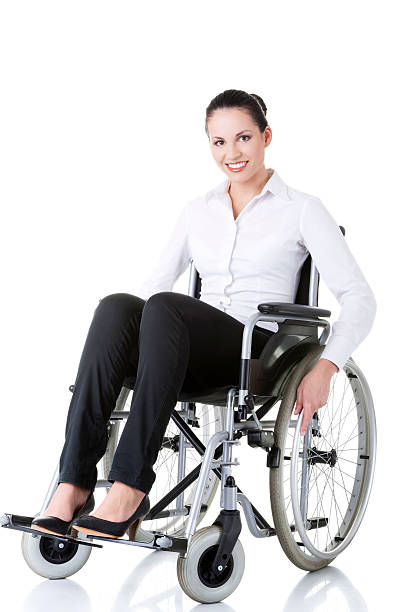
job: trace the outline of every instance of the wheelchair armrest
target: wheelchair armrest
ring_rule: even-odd
[[[258,305],[258,310],[264,314],[273,314],[281,316],[288,316],[292,315],[297,316],[303,316],[317,319],[320,317],[330,317],[331,311],[311,306],[281,302],[272,303],[263,303]]]

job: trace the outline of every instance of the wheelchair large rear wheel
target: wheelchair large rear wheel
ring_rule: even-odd
[[[371,490],[375,464],[376,444],[376,425],[372,397],[365,377],[352,358],[347,361],[343,369],[333,374],[328,402],[316,412],[310,423],[305,436],[300,436],[300,428],[303,417],[303,410],[296,420],[292,418],[298,387],[304,376],[313,368],[320,356],[324,345],[312,350],[296,367],[286,387],[280,406],[274,429],[275,442],[281,451],[279,467],[270,468],[270,494],[272,513],[279,541],[286,555],[296,566],[308,571],[316,570],[329,564],[352,540],[363,518]]]
[[[157,459],[153,468],[156,474],[156,479],[149,494],[151,508],[159,501],[186,475],[202,462],[202,457],[186,440],[184,473],[178,476],[179,453],[181,432],[171,418],[164,435]],[[160,517],[150,521],[145,520],[137,532],[137,541],[148,541],[152,540],[151,531],[159,531],[177,537],[183,537],[188,519],[188,510],[193,502],[198,478],[183,491],[183,499],[178,502],[176,498],[164,511],[174,512],[169,516]],[[194,433],[206,447],[211,436],[224,428],[225,414],[226,407],[195,403],[195,420],[194,425],[189,424]],[[110,425],[107,448],[102,460],[104,479],[108,477],[113,458],[125,421],[118,420]],[[215,496],[219,480],[213,471],[210,471],[204,492],[201,509],[198,516],[197,525],[203,519]],[[130,410],[129,388],[123,387],[116,403],[115,411],[124,410]]]

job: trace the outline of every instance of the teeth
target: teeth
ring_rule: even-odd
[[[243,167],[248,162],[240,162],[242,163],[232,164],[226,164],[230,167],[235,169],[238,168]]]

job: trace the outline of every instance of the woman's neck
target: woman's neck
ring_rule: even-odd
[[[260,193],[265,185],[272,175],[274,171],[273,169],[264,169],[257,175],[255,175],[251,181],[246,183],[230,182],[228,189],[229,194],[233,203],[234,203],[237,208],[243,206],[254,198],[258,194]]]

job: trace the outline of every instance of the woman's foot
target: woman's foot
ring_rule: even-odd
[[[75,511],[83,506],[89,495],[91,489],[86,489],[80,486],[70,483],[60,482],[57,487],[44,513],[49,516],[53,516],[65,521],[70,521],[72,518]]]
[[[99,507],[89,515],[106,520],[116,522],[121,522],[126,520],[134,513],[146,494],[145,492],[125,484],[119,481],[114,481],[108,493]]]

